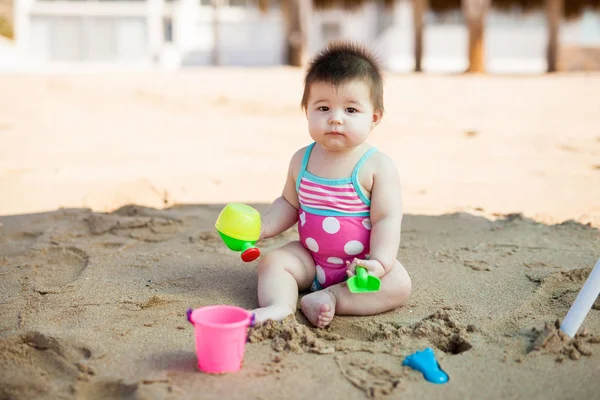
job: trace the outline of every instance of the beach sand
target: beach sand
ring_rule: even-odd
[[[197,371],[193,327],[186,321],[185,309],[217,304],[256,308],[256,262],[244,263],[223,245],[213,226],[225,202],[244,201],[263,211],[281,190],[290,154],[310,141],[299,105],[302,73],[294,68],[248,69],[223,68],[173,73],[30,76],[0,75],[0,399],[272,399],[339,398],[552,399],[595,398],[600,390],[600,301],[596,302],[573,341],[556,329],[600,255],[600,74],[579,74],[536,77],[396,75],[386,77],[386,114],[371,141],[394,158],[402,175],[404,212],[402,243],[398,255],[412,277],[413,291],[406,304],[396,310],[370,317],[337,316],[328,329],[312,329],[300,311],[282,323],[270,323],[251,329],[242,369],[234,374],[210,375]],[[401,365],[406,356],[430,346],[450,380],[445,386],[428,383],[419,372]],[[260,244],[263,253],[297,237],[294,229]]]

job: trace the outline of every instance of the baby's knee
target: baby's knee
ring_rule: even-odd
[[[277,256],[277,250],[265,254],[260,257],[258,261],[257,269],[259,274],[268,270],[271,270],[275,268],[281,267],[281,263],[277,261],[278,257]]]
[[[292,274],[292,267],[297,261],[290,253],[282,249],[277,249],[265,254],[259,259],[257,267],[258,273],[268,272],[282,270],[286,271]]]
[[[393,285],[395,288],[393,297],[393,301],[396,307],[401,305],[407,300],[411,293],[412,289],[412,282],[410,277],[408,273],[402,264],[397,260],[394,268]]]

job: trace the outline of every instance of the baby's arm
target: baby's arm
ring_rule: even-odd
[[[399,174],[393,161],[386,154],[380,154],[378,158],[373,179],[373,184],[371,192],[371,206],[370,217],[372,226],[370,244],[370,255],[369,260],[355,260],[349,267],[350,272],[354,274],[355,265],[362,265],[374,276],[381,277],[391,270],[395,264],[400,241],[401,222],[403,214]]]
[[[289,165],[288,172],[282,195],[275,200],[261,216],[261,231],[260,240],[273,237],[285,231],[294,225],[298,219],[298,210],[299,206],[298,197],[296,191],[294,173],[296,167],[300,165],[303,154],[303,149],[295,154],[292,158]]]

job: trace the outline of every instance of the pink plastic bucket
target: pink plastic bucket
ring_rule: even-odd
[[[196,354],[198,359],[198,367],[203,371],[209,373],[218,373],[235,372],[241,368],[247,337],[247,328],[251,325],[252,315],[249,311],[238,307],[225,305],[215,305],[187,311],[188,319],[195,327]]]

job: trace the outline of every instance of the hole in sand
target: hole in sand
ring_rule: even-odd
[[[85,359],[89,359],[91,358],[93,354],[91,350],[89,348],[83,347],[80,350],[80,351]]]
[[[448,338],[445,337],[441,338],[437,338],[432,342],[436,347],[446,353],[452,354],[454,355],[462,353],[471,349],[472,345],[463,337],[459,335],[454,335]]]

